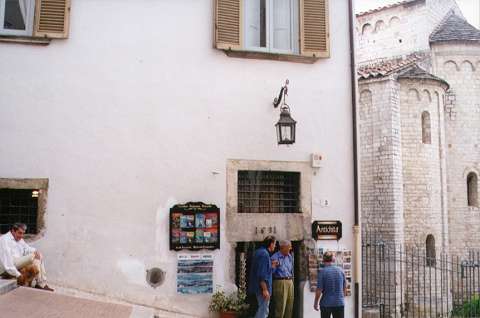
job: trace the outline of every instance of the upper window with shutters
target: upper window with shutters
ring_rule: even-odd
[[[319,58],[330,57],[329,44],[328,0],[216,0],[215,15],[215,47],[224,50],[228,55],[237,56],[267,58],[312,62]]]
[[[18,38],[64,38],[68,37],[68,31],[70,4],[70,0],[0,0],[0,36],[3,38],[7,37]]]

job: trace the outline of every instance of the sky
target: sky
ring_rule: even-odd
[[[470,23],[480,29],[480,0],[456,0],[461,10],[466,18]],[[355,0],[356,12],[360,12],[400,1],[401,0]]]

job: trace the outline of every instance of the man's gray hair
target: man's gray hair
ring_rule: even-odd
[[[25,232],[27,229],[27,225],[23,223],[17,222],[13,224],[12,227],[13,230],[16,231],[20,229],[23,229]]]
[[[281,240],[280,239],[279,244],[280,247],[285,246],[291,246],[291,242],[288,240]]]

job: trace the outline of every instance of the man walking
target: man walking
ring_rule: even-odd
[[[293,257],[290,253],[291,247],[291,243],[285,240],[279,241],[280,250],[271,256],[272,264],[276,265],[276,267],[273,271],[273,287],[274,309],[274,318],[292,318],[294,297],[293,270],[294,261]]]
[[[333,315],[333,318],[344,318],[344,298],[346,286],[346,280],[343,271],[338,267],[332,265],[334,258],[332,253],[328,252],[323,255],[323,262],[325,266],[319,273],[315,298],[314,303],[314,308],[317,312],[319,308],[318,308],[320,296],[322,296],[320,303],[321,318],[329,318]]]
[[[254,318],[268,318],[269,310],[270,297],[272,293],[272,271],[273,269],[269,253],[274,252],[276,241],[274,236],[267,236],[264,240],[262,247],[256,250],[252,261],[251,272],[250,270],[248,292],[255,295],[258,303],[258,309]]]
[[[34,265],[37,269],[39,274],[35,278],[35,285],[31,286],[49,291],[54,291],[46,283],[46,278],[45,269],[43,263],[42,256],[34,247],[30,247],[23,239],[27,226],[22,223],[15,223],[9,232],[1,236],[0,237],[0,274],[16,277],[17,279],[22,275],[18,270],[29,265]]]

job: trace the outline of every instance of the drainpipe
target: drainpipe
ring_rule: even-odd
[[[356,117],[357,111],[357,92],[356,90],[357,84],[356,65],[355,60],[354,21],[353,0],[348,0],[349,28],[350,56],[351,78],[351,98],[352,116],[353,148],[354,180],[354,225],[353,229],[354,235],[354,293],[354,302],[355,318],[361,317],[360,306],[361,297],[360,293],[361,279],[361,230],[359,222],[358,175],[357,132],[357,121]]]

